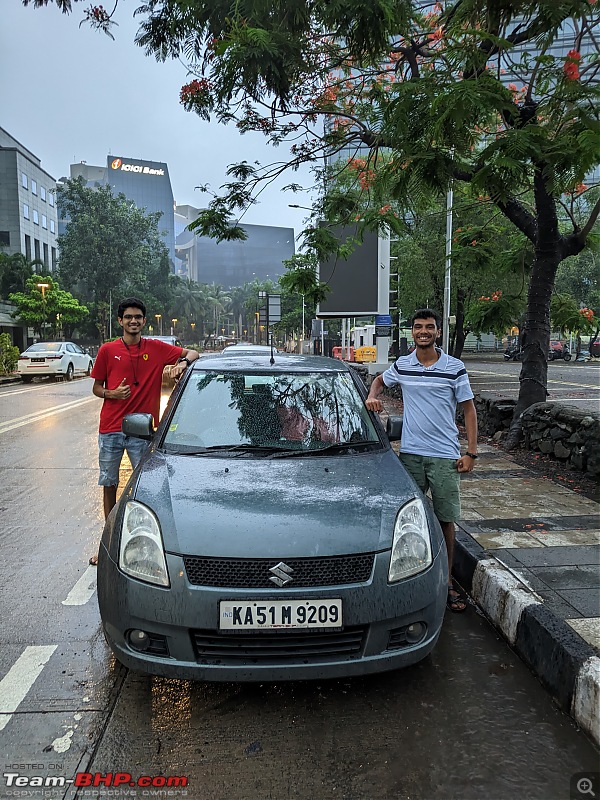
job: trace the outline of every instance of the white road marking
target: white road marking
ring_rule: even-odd
[[[0,393],[0,400],[2,397],[11,396],[23,393],[30,393],[36,391],[44,390],[49,388],[49,385],[43,384],[35,386],[24,388],[16,388],[18,389],[4,391]]]
[[[28,646],[6,675],[0,682],[0,732],[4,729],[19,706],[31,688],[44,667],[56,649],[58,645],[48,646]]]
[[[0,434],[4,433],[19,427],[39,421],[56,414],[65,412],[82,405],[95,401],[96,397],[89,397],[72,401],[68,403],[52,407],[41,412],[32,413],[6,422],[0,425]]]
[[[69,593],[65,600],[62,601],[62,604],[67,606],[80,605],[86,604],[92,596],[96,588],[96,583],[97,567],[90,565],[85,571]]]

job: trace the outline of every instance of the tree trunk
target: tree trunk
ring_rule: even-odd
[[[504,446],[508,450],[518,445],[521,435],[521,415],[530,406],[536,403],[545,402],[547,397],[547,359],[550,337],[550,304],[556,271],[561,260],[559,247],[537,248],[528,293],[528,304],[525,319],[525,326],[522,336],[523,358],[520,376],[520,388],[511,426]]]

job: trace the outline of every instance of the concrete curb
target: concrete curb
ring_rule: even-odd
[[[492,556],[468,534],[457,528],[453,573],[459,582],[471,595],[474,601],[549,691],[561,709],[572,716],[577,723],[592,739],[596,744],[600,746],[600,659],[595,649],[581,638],[575,630],[549,610],[531,588],[518,576],[498,559]]]

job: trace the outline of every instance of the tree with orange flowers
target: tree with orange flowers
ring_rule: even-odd
[[[599,12],[593,0],[442,0],[435,2],[392,0],[317,2],[305,0],[239,0],[234,4],[210,0],[147,0],[136,12],[141,23],[135,42],[158,59],[184,58],[201,88],[188,83],[181,102],[194,113],[241,129],[260,131],[286,155],[264,167],[244,161],[231,166],[221,193],[199,217],[195,230],[222,239],[244,237],[235,220],[254,201],[263,184],[309,161],[323,190],[314,207],[313,223],[304,231],[304,244],[319,256],[336,246],[327,225],[357,219],[362,227],[402,229],[403,220],[422,213],[454,183],[468,184],[476,202],[490,204],[530,241],[534,251],[525,322],[523,362],[512,439],[516,443],[523,409],[546,398],[547,372],[546,357],[550,333],[550,300],[558,264],[584,249],[600,212],[597,202],[584,222],[562,227],[563,207],[599,164],[598,35]],[[354,169],[354,187],[338,187],[334,177],[346,168]],[[113,13],[108,17],[92,14],[91,23],[109,32]],[[26,5],[44,6],[53,0],[23,0]],[[65,11],[71,10],[72,0],[54,0]]]

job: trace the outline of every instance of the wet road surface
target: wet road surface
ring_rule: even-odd
[[[101,496],[97,483],[96,431],[100,402],[91,396],[91,380],[83,379],[70,383],[47,383],[0,388],[0,548],[3,556],[0,577],[0,800],[17,796],[56,798],[188,797],[197,800],[266,800],[272,798],[371,800],[376,798],[457,799],[568,798],[571,775],[598,770],[598,753],[570,719],[559,711],[536,679],[472,607],[465,615],[448,615],[439,644],[427,660],[406,670],[346,681],[249,685],[192,683],[146,677],[126,671],[110,656],[100,631],[95,591],[95,571],[86,561],[95,550],[102,525]],[[186,776],[188,788],[90,787],[18,788],[8,775],[74,778],[77,773],[130,773],[134,782],[139,776]]]
[[[547,382],[548,394],[547,401],[563,403],[596,412],[600,411],[600,363],[596,362],[583,363],[558,361],[548,362],[548,377]],[[519,389],[519,377],[522,365],[517,362],[505,362],[495,356],[493,360],[488,356],[488,361],[478,361],[475,355],[467,354],[464,359],[473,390],[476,394],[481,391],[496,392],[501,396],[517,399]]]

